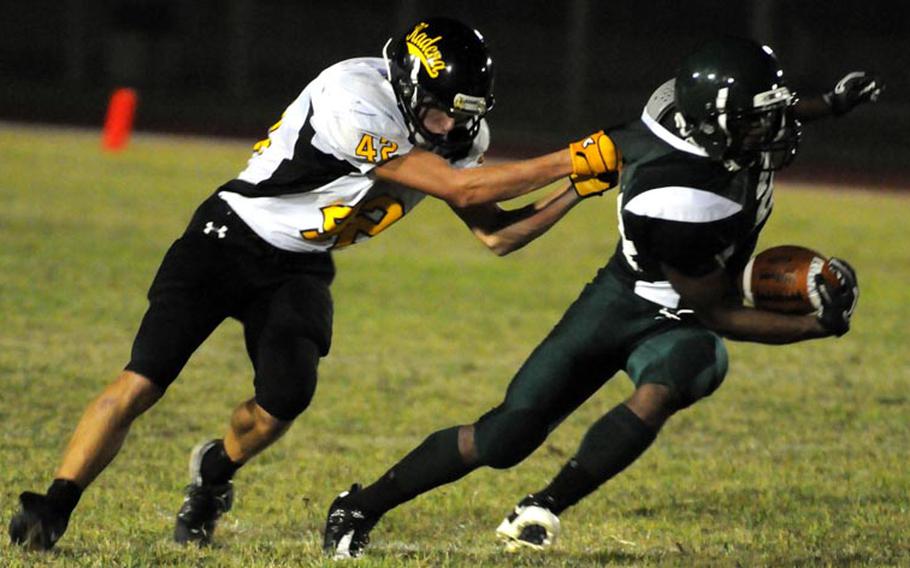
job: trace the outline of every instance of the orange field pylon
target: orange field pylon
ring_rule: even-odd
[[[118,88],[113,93],[110,99],[104,125],[102,147],[108,151],[118,151],[123,149],[127,143],[132,130],[137,103],[137,92],[131,88]]]

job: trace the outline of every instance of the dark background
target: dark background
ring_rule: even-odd
[[[847,71],[862,69],[878,72],[889,85],[879,104],[862,108],[844,119],[827,121],[807,127],[800,157],[790,175],[805,173],[829,179],[861,175],[868,184],[902,184],[910,156],[910,143],[905,135],[910,119],[910,2],[875,0],[697,0],[659,1],[531,0],[520,2],[417,0],[337,2],[268,0],[32,0],[25,2],[5,1],[0,12],[0,119],[101,126],[110,91],[117,86],[134,86],[140,94],[137,129],[259,138],[309,80],[323,68],[346,57],[378,56],[388,36],[403,32],[409,22],[426,15],[453,15],[480,29],[490,45],[497,68],[495,110],[490,116],[494,154],[523,154],[553,148],[600,127],[637,117],[650,91],[671,75],[683,55],[701,41],[725,33],[750,36],[774,47],[793,88],[807,95],[830,88]]]

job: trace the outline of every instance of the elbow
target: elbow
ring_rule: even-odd
[[[518,248],[518,247],[513,246],[502,243],[494,246],[488,246],[489,249],[495,254],[500,257],[506,256]]]
[[[475,228],[474,234],[491,252],[500,257],[505,256],[523,247],[528,241],[505,232],[485,232]]]
[[[461,209],[465,209],[489,203],[490,199],[484,199],[475,178],[470,170],[454,170],[448,180],[446,180],[446,186],[444,190],[445,200],[449,205]]]
[[[518,248],[513,242],[498,235],[492,234],[478,234],[477,237],[491,252],[500,257],[505,256],[512,252]]]
[[[733,330],[727,317],[723,310],[711,307],[704,307],[700,309],[696,307],[695,311],[696,317],[703,326],[712,331],[722,336],[731,337]]]
[[[449,195],[446,201],[450,206],[461,209],[465,209],[479,204],[471,196],[470,192],[460,189],[456,189],[448,193]]]
[[[702,325],[717,334],[725,338],[736,341],[743,341],[746,337],[741,328],[737,324],[737,319],[735,315],[736,310],[725,307],[708,307],[710,308],[696,309],[696,315]]]
[[[461,209],[466,209],[487,203],[487,201],[482,199],[479,192],[471,186],[458,184],[453,184],[452,188],[446,192],[448,196],[446,200],[450,206]]]
[[[707,323],[701,319],[703,326],[723,338],[734,341],[743,341],[743,335],[734,329],[726,326]]]

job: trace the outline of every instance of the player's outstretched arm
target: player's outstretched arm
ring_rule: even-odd
[[[825,326],[821,319],[814,315],[789,315],[751,308],[743,306],[739,295],[725,270],[719,267],[714,271],[702,277],[690,277],[663,263],[663,270],[681,299],[681,304],[693,309],[697,318],[708,328],[723,336],[736,340],[770,344],[787,344],[812,339],[842,334]]]
[[[375,175],[381,179],[403,185],[442,199],[454,207],[463,209],[483,204],[505,201],[528,193],[570,175],[579,183],[619,171],[619,157],[611,140],[601,131],[570,145],[568,152],[563,150],[530,159],[461,169],[452,167],[446,160],[432,153],[415,148],[405,155],[391,160],[374,169]]]
[[[829,116],[842,116],[862,104],[877,101],[885,87],[881,78],[873,74],[863,71],[854,71],[847,74],[838,81],[832,89],[818,96],[802,98],[798,103],[795,110],[796,118],[802,121],[810,121]]]
[[[508,200],[523,195],[571,174],[572,168],[568,153],[564,151],[555,152],[532,159],[463,169],[454,168],[444,159],[432,153],[415,148],[407,154],[383,164],[374,170],[377,177],[386,181],[397,183],[442,199],[454,207],[462,208]]]
[[[521,248],[548,230],[583,198],[574,190],[572,185],[567,185],[535,202],[516,209],[505,210],[494,204],[487,204],[461,209],[453,207],[453,211],[462,219],[475,236],[497,255],[503,256]]]

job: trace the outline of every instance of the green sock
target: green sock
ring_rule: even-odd
[[[458,480],[478,467],[465,465],[458,448],[458,426],[433,433],[374,483],[351,496],[350,500],[351,504],[377,516],[433,488]]]
[[[650,445],[657,433],[623,403],[615,407],[595,423],[586,434],[575,457],[569,461],[546,488],[534,495],[545,502],[552,512],[557,515],[597,489],[602,484],[623,470],[637,459]]]

